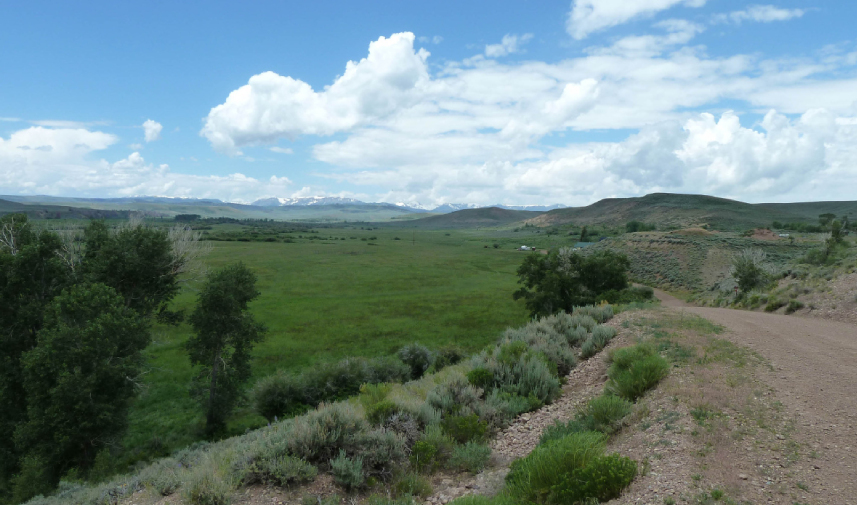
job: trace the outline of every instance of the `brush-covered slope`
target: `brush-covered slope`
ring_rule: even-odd
[[[418,219],[409,222],[404,226],[413,227],[438,229],[492,227],[500,226],[535,218],[539,216],[544,212],[512,210],[494,207],[467,209],[445,214]]]
[[[744,229],[763,226],[770,226],[773,221],[815,223],[819,214],[826,212],[842,215],[857,211],[857,202],[823,202],[776,204],[750,204],[733,200],[703,195],[692,195],[657,193],[641,197],[605,199],[588,206],[553,210],[530,220],[532,224],[539,226],[551,226],[572,223],[579,225],[601,224],[620,225],[633,220],[656,224],[660,227],[686,227],[707,225],[716,229]]]
[[[27,204],[0,199],[0,215],[21,213],[27,215],[31,219],[128,219],[129,211],[113,210],[100,210],[67,206],[36,204]]]

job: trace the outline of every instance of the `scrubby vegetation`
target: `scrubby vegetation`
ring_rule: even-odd
[[[84,504],[98,503],[93,495],[121,497],[146,487],[161,495],[180,493],[188,503],[226,503],[235,486],[259,482],[280,485],[305,482],[321,471],[329,472],[346,491],[362,489],[371,481],[388,483],[398,496],[417,496],[429,494],[431,488],[418,472],[431,472],[441,467],[477,473],[484,468],[491,453],[484,440],[522,412],[535,409],[557,397],[560,377],[575,365],[574,348],[605,327],[597,323],[613,317],[611,306],[577,308],[571,315],[562,312],[505,332],[498,343],[467,360],[402,383],[366,383],[348,362],[339,368],[341,391],[360,391],[359,395],[334,403],[324,404],[298,417],[275,421],[267,427],[216,443],[205,443],[183,450],[134,474],[94,488],[77,488],[49,498],[37,498],[33,504],[75,503]],[[598,480],[605,471],[627,470],[610,456],[598,457],[574,471]],[[594,401],[587,415],[610,425],[607,403],[615,400]],[[399,362],[399,376],[412,373],[412,367]],[[481,386],[474,385],[470,379],[481,375]],[[474,370],[486,370],[488,374],[474,374]]]

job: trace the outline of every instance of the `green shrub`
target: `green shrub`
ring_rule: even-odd
[[[487,432],[487,422],[480,420],[479,416],[474,414],[463,416],[450,416],[443,419],[441,425],[445,433],[458,443],[463,444],[472,441],[480,441],[484,440]]]
[[[543,404],[536,396],[523,397],[517,394],[494,390],[486,397],[485,402],[487,405],[497,410],[500,415],[507,420],[511,420],[523,413],[533,411],[542,408]]]
[[[421,435],[420,425],[417,419],[409,413],[405,412],[396,412],[386,418],[383,424],[384,428],[401,436],[407,448],[411,448],[416,441],[420,439]]]
[[[513,497],[524,502],[560,505],[612,498],[631,482],[636,473],[636,464],[627,458],[603,455],[605,436],[594,432],[578,432],[538,446],[530,455],[513,463],[506,479],[508,492]]]
[[[642,286],[638,287],[634,286],[620,290],[610,290],[600,294],[599,298],[612,304],[622,304],[637,303],[649,301],[653,299],[653,289],[647,286]]]
[[[393,493],[396,497],[415,496],[425,498],[431,495],[433,491],[432,487],[428,479],[416,473],[408,473],[401,476],[393,485]]]
[[[792,298],[789,302],[785,312],[787,314],[791,314],[803,308],[804,304],[800,301]]]
[[[493,374],[485,368],[475,368],[466,374],[469,383],[474,386],[486,390],[490,388],[493,384]]]
[[[578,474],[573,477],[569,476],[560,484],[556,488],[557,503],[575,503],[594,498],[599,502],[605,502],[619,497],[621,493],[633,480],[637,473],[637,464],[629,458],[614,454],[596,458],[582,468]]]
[[[405,441],[401,435],[384,429],[377,429],[367,432],[358,433],[346,442],[345,448],[348,453],[358,456],[362,459],[363,469],[368,476],[379,477],[386,479],[407,460]]]
[[[608,370],[608,381],[606,391],[631,401],[635,401],[669,374],[669,363],[649,346],[635,346],[626,351],[613,353],[613,363]]]
[[[573,419],[564,423],[557,421],[552,425],[544,429],[540,438],[539,443],[541,445],[550,443],[550,442],[564,438],[569,435],[583,432],[592,431],[585,418],[583,421],[577,419]]]
[[[395,359],[389,358],[346,358],[334,364],[314,367],[298,375],[280,373],[261,379],[252,390],[250,397],[255,411],[270,421],[276,417],[293,416],[304,412],[325,401],[331,401],[344,399],[357,393],[362,385],[390,382],[402,382],[408,380],[411,374],[410,367]]]
[[[295,419],[289,428],[285,441],[287,453],[315,464],[326,463],[336,455],[358,435],[369,431],[369,425],[365,419],[359,415],[353,406],[342,403],[323,405],[317,410]]]
[[[457,445],[453,450],[449,462],[449,467],[460,470],[464,470],[474,474],[481,472],[483,470],[491,456],[491,450],[488,445],[472,441],[462,445]]]
[[[523,354],[527,353],[541,356],[551,368],[556,370],[556,375],[563,377],[567,375],[576,364],[576,357],[569,347],[567,338],[554,330],[551,326],[543,322],[529,324],[517,330],[506,330],[498,359],[502,363],[510,364],[519,360]],[[523,352],[517,353],[505,352],[508,348],[524,342]],[[517,345],[515,350],[521,349],[521,345]]]
[[[438,448],[430,442],[421,440],[416,442],[413,447],[410,457],[411,466],[417,471],[424,472],[431,472],[439,466],[437,460]]]
[[[460,348],[456,346],[445,346],[438,350],[435,356],[434,363],[434,368],[436,372],[448,366],[457,364],[463,360],[466,356],[465,352]]]
[[[282,486],[312,481],[317,476],[317,468],[298,458],[285,455],[272,456],[274,457],[261,458],[246,465],[241,465],[236,471],[239,480],[245,485],[257,483],[272,484]]]
[[[615,328],[599,325],[593,328],[592,333],[584,343],[581,348],[581,357],[585,359],[592,357],[603,349],[617,333]]]
[[[571,331],[568,338],[568,342],[570,346],[576,347],[581,345],[589,338],[589,333],[584,326],[578,326]]]
[[[433,471],[446,462],[451,455],[454,445],[452,438],[445,434],[440,426],[430,426],[427,427],[422,439],[415,444],[412,450],[410,460],[412,465],[416,470],[429,472]]]
[[[771,298],[768,302],[764,309],[767,312],[773,312],[786,305],[786,302],[777,298]]]
[[[471,359],[471,363],[474,368],[483,368],[489,370],[493,376],[493,387],[502,391],[516,394],[522,397],[534,396],[543,404],[548,403],[558,396],[560,391],[560,383],[555,373],[550,369],[544,357],[528,353],[522,354],[518,360],[508,364],[509,359],[499,360],[499,356],[502,352],[500,348],[494,348],[482,352]]]
[[[610,320],[614,315],[613,306],[609,305],[594,305],[574,307],[572,312],[572,316],[588,316],[594,319],[598,323],[604,323]],[[591,331],[593,325],[588,327]]]
[[[508,366],[511,366],[518,362],[528,351],[529,347],[526,342],[518,340],[514,341],[503,341],[498,347],[499,352],[496,353],[496,359],[501,363]]]
[[[586,418],[591,419],[591,424],[593,429],[606,434],[610,434],[616,431],[621,427],[621,423],[624,418],[632,412],[633,404],[623,398],[611,395],[603,395],[590,400],[583,414]]]
[[[365,477],[363,471],[363,462],[361,457],[351,458],[347,457],[344,450],[340,450],[339,455],[335,458],[330,460],[330,470],[335,482],[339,485],[350,491],[362,487],[365,481]]]
[[[180,473],[182,468],[179,462],[171,458],[165,458],[155,462],[141,471],[139,476],[141,485],[148,487],[161,496],[166,496],[171,495],[177,491],[181,485],[182,481]]]
[[[576,309],[572,318],[572,323],[577,327],[586,329],[587,332],[591,332],[594,327],[598,324],[598,321],[591,315],[589,309],[592,307],[584,307]]]
[[[366,414],[369,421],[374,424],[381,424],[385,422],[393,415],[398,412],[398,406],[393,402],[389,400],[383,400],[383,401],[376,403],[367,409]]]
[[[232,492],[231,486],[221,478],[221,476],[210,468],[201,468],[191,473],[190,479],[186,482],[182,488],[182,494],[184,502],[193,505],[229,505]]]
[[[401,348],[398,352],[398,357],[403,362],[410,367],[412,379],[419,379],[433,363],[434,358],[430,350],[426,347],[418,343],[413,343]]]

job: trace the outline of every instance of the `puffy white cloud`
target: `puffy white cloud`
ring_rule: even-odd
[[[266,72],[251,77],[248,84],[232,92],[224,103],[211,109],[201,134],[207,138],[215,148],[223,152],[237,154],[242,146],[270,143],[281,137],[291,137],[302,134],[326,135],[348,130],[372,120],[379,120],[418,98],[418,92],[429,80],[426,62],[429,53],[423,49],[415,51],[413,45],[414,37],[413,33],[399,33],[370,43],[368,56],[358,62],[348,61],[344,74],[322,91],[316,91],[305,82],[271,72]]]
[[[147,195],[218,198],[231,201],[251,201],[261,197],[278,195],[290,190],[291,183],[286,177],[272,177],[267,180],[260,180],[238,173],[225,176],[202,176],[172,172],[166,164],[158,165],[147,163],[138,151],[112,163],[102,159],[92,158],[91,154],[105,149],[118,142],[118,138],[112,134],[82,129],[53,129],[41,127],[32,127],[11,133],[8,139],[0,138],[0,193],[90,196],[124,196]]]
[[[850,199],[857,180],[857,118],[840,118],[825,110],[811,110],[794,120],[773,111],[766,114],[758,130],[742,126],[738,115],[729,111],[717,117],[708,113],[698,114],[682,122],[673,120],[649,126],[619,142],[572,143],[539,159],[493,160],[477,163],[455,163],[434,159],[389,169],[337,174],[338,179],[359,184],[383,185],[391,189],[385,196],[386,201],[415,201],[439,203],[453,201],[469,201],[487,204],[500,202],[531,203],[559,202],[581,205],[606,197],[631,196],[659,191],[712,194],[749,201],[777,201]],[[437,163],[445,163],[442,170],[437,169]]]
[[[566,30],[574,38],[578,40],[584,39],[591,33],[607,28],[625,23],[636,18],[645,17],[681,4],[690,7],[700,7],[704,5],[706,0],[636,0],[632,1],[624,0],[574,0],[566,24]]]
[[[142,124],[144,131],[145,140],[147,143],[158,140],[160,139],[160,135],[163,128],[161,124],[153,120],[149,119]]]
[[[519,52],[521,51],[521,46],[529,41],[534,36],[528,32],[527,34],[520,35],[508,34],[504,35],[500,43],[494,44],[486,45],[485,50],[485,55],[490,58],[496,58]]]
[[[729,22],[739,24],[745,21],[762,22],[766,23],[778,21],[785,21],[790,19],[802,17],[806,11],[802,9],[789,9],[779,8],[772,5],[751,5],[747,9],[735,11],[729,13],[715,15],[712,21],[716,23],[722,23]]]

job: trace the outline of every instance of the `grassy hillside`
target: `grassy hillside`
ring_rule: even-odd
[[[101,210],[55,205],[33,204],[27,204],[0,199],[0,215],[15,213],[21,213],[25,214],[32,219],[44,219],[48,220],[61,219],[128,219],[129,211],[113,210]]]
[[[460,210],[452,213],[427,217],[413,220],[402,226],[429,229],[445,229],[491,227],[501,226],[535,218],[544,213],[535,211],[524,211],[504,209],[496,207]]]
[[[528,221],[538,226],[555,226],[570,223],[580,225],[603,224],[617,226],[633,220],[656,224],[661,228],[673,227],[678,228],[706,225],[711,228],[723,230],[738,230],[771,225],[772,221],[817,223],[818,214],[831,212],[837,215],[857,214],[857,202],[825,202],[770,204],[750,204],[733,200],[702,195],[688,195],[657,193],[641,197],[605,199],[588,206],[553,210]]]
[[[625,253],[631,261],[631,274],[639,282],[676,291],[694,292],[728,290],[733,285],[728,283],[731,261],[734,254],[748,248],[757,248],[765,251],[769,263],[777,268],[792,264],[814,247],[818,247],[819,240],[816,236],[808,235],[793,241],[785,239],[767,240],[741,236],[735,233],[710,233],[697,229],[675,231],[670,233],[654,232],[627,234],[592,245],[591,250],[606,248]]]

